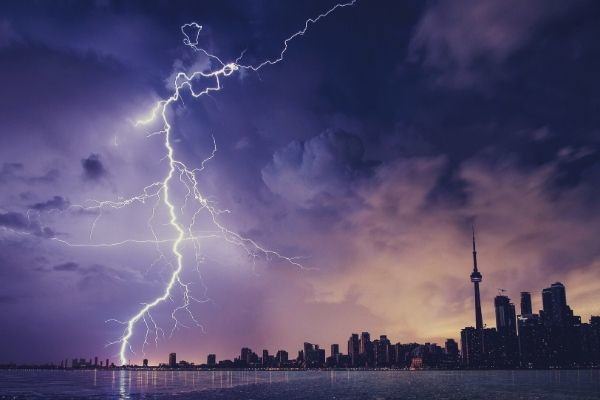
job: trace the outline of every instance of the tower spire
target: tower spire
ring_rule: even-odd
[[[480,295],[479,284],[482,280],[482,274],[478,270],[477,261],[477,257],[474,225],[472,228],[472,235],[473,257],[473,270],[470,276],[470,279],[474,286],[474,297],[475,309],[476,327],[479,331],[483,329],[483,324],[481,308]]]
[[[473,270],[474,272],[478,272],[477,259],[476,245],[475,232],[474,225],[472,225],[472,237],[473,257]]]

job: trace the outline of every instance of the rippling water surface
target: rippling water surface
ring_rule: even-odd
[[[0,399],[80,399],[84,398],[107,399],[164,399],[168,398],[187,399],[345,399],[349,400],[378,399],[504,399],[508,400],[561,399],[600,399],[600,370],[564,371],[422,371],[418,372],[402,371],[242,371],[100,371],[5,370],[0,372]]]

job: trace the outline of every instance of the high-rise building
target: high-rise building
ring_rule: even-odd
[[[566,297],[566,291],[564,285],[559,282],[554,283],[548,288],[543,289],[542,294],[543,309],[542,318],[545,324],[552,326],[566,326],[570,324],[573,316],[573,312],[567,304]]]
[[[474,226],[473,231],[472,241],[473,251],[472,250],[473,258],[473,270],[470,276],[470,280],[474,285],[475,314],[476,324],[476,329],[481,330],[483,329],[483,323],[481,307],[480,293],[479,284],[482,280],[482,274],[479,272],[477,262],[477,257]]]
[[[331,356],[334,357],[338,355],[339,353],[339,344],[332,344],[331,347]]]
[[[241,349],[240,358],[240,360],[243,364],[248,365],[250,362],[252,351],[250,348],[245,347]]]
[[[515,307],[508,297],[503,295],[495,296],[494,302],[496,318],[496,326],[497,330],[496,341],[496,354],[494,354],[497,367],[513,367],[518,365],[518,344],[516,322]]]
[[[284,350],[279,350],[276,355],[276,359],[279,366],[283,366],[288,363],[288,352]]]
[[[319,367],[319,368],[324,366],[326,361],[326,354],[325,349],[321,349],[318,345],[315,345],[315,365],[313,366]]]
[[[360,364],[364,366],[373,366],[374,355],[373,354],[373,347],[370,338],[369,332],[362,332],[360,337],[359,348]]]
[[[461,330],[461,352],[463,364],[470,368],[476,368],[482,366],[483,362],[483,330],[471,327],[467,327]]]
[[[94,366],[97,367],[98,365],[98,359],[97,355],[94,359]]]
[[[266,367],[269,366],[269,354],[267,349],[263,349],[262,354],[262,366]]]
[[[214,354],[208,354],[207,359],[207,365],[210,367],[214,367],[216,364],[216,355]]]
[[[503,295],[495,296],[494,302],[496,319],[496,327],[499,333],[504,333],[513,335],[517,335],[516,324],[515,306],[510,301],[508,297]]]
[[[109,365],[109,360],[107,357],[105,365],[108,369]]]
[[[348,341],[348,355],[350,359],[350,364],[353,366],[358,366],[359,362],[360,343],[358,334],[352,333]]]
[[[316,354],[314,345],[308,342],[304,342],[303,347],[304,361],[305,365],[310,367],[311,366],[316,362],[317,355]]]
[[[547,357],[547,343],[546,330],[537,314],[531,314],[527,315],[522,315],[518,317],[518,337],[520,361],[520,366],[526,368],[541,368],[546,367],[548,362]]]
[[[143,359],[143,367],[148,367],[148,359]]]
[[[533,314],[532,309],[532,303],[531,296],[530,292],[521,292],[520,313],[521,316],[528,316]]]
[[[388,366],[391,364],[392,358],[392,352],[393,354],[391,343],[386,335],[380,335],[380,339],[373,341],[373,355],[374,359],[373,361],[373,365],[381,367]]]
[[[453,339],[450,338],[446,340],[445,345],[445,353],[452,359],[458,359],[459,351],[458,343]]]
[[[170,368],[176,368],[177,366],[177,362],[176,353],[170,353],[169,355],[169,359],[168,364]]]

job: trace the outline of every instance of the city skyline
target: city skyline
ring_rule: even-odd
[[[472,230],[472,272],[469,276],[474,286],[474,327],[465,327],[459,334],[459,340],[449,337],[439,344],[430,340],[422,344],[417,341],[391,341],[386,334],[381,334],[378,339],[371,340],[370,332],[352,333],[347,341],[346,352],[340,351],[340,343],[331,343],[327,346],[305,341],[295,357],[294,350],[281,348],[273,349],[263,348],[261,354],[247,345],[234,357],[226,358],[209,351],[205,357],[205,362],[195,361],[187,351],[179,360],[175,352],[169,353],[167,362],[145,358],[139,364],[130,360],[126,365],[116,365],[107,358],[105,362],[97,358],[66,358],[57,363],[44,363],[62,368],[114,368],[120,366],[187,368],[284,368],[321,368],[325,367],[346,368],[350,367],[385,368],[391,367],[416,369],[429,368],[455,369],[460,368],[510,368],[571,367],[585,363],[600,365],[600,315],[590,316],[589,323],[576,316],[568,304],[565,286],[560,282],[551,283],[540,291],[541,307],[536,315],[530,291],[520,292],[519,312],[506,294],[509,290],[500,288],[494,299],[495,328],[490,328],[483,319],[479,285],[482,281],[482,274],[479,270],[476,246],[475,229],[473,225]],[[540,337],[540,330],[547,326],[569,326],[571,319],[575,323],[590,326],[586,346],[590,359],[579,364],[536,364],[545,354],[554,351],[547,348],[549,337]],[[493,362],[484,362],[480,353],[494,351]],[[582,340],[577,337],[569,338],[561,336],[561,340]],[[484,348],[492,345],[494,350]],[[327,353],[326,347],[332,349]]]
[[[599,314],[600,272],[600,84],[596,71],[600,56],[600,3],[588,1],[545,4],[512,0],[405,2],[310,0],[299,2],[189,2],[115,1],[35,3],[11,0],[0,2],[0,266],[0,362],[35,363],[87,355],[119,363],[163,360],[170,352],[201,363],[209,352],[230,359],[242,349],[293,349],[304,343],[338,343],[342,353],[349,333],[383,333],[397,341],[442,344],[447,337],[459,341],[461,329],[472,326],[488,343],[498,339],[497,352],[484,358],[506,362],[514,359],[510,304],[518,310],[521,292],[531,292],[534,309],[523,325],[531,329],[532,344],[546,334],[549,348],[561,352],[559,337],[575,325],[555,281],[567,287],[568,304],[584,322]],[[535,315],[542,306],[557,303],[556,312]],[[503,332],[488,331],[499,322]]]

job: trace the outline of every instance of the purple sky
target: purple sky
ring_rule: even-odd
[[[288,256],[301,256],[302,270],[283,260],[249,257],[244,249],[218,237],[183,243],[184,280],[200,303],[189,306],[200,327],[183,310],[176,314],[182,325],[173,331],[172,311],[183,303],[181,287],[151,314],[165,332],[155,347],[153,331],[145,355],[153,363],[163,362],[173,350],[186,360],[200,362],[212,351],[219,359],[237,356],[240,347],[296,352],[303,342],[344,344],[351,332],[371,331],[401,342],[457,340],[461,327],[473,325],[470,232],[473,223],[477,226],[484,320],[494,326],[492,300],[500,287],[517,303],[520,290],[532,291],[535,310],[541,307],[540,290],[556,280],[565,283],[569,303],[584,320],[600,313],[600,82],[596,77],[600,62],[600,7],[594,2],[499,1],[373,2],[363,0],[324,19],[291,45],[284,61],[256,72],[242,71],[222,79],[222,91],[196,99],[187,94],[169,109],[175,157],[195,169],[212,153],[214,136],[218,152],[198,176],[198,187],[215,208],[231,211],[217,215],[220,223],[264,247]],[[334,2],[113,2],[109,1],[45,3],[6,1],[0,8],[0,362],[45,362],[77,357],[117,358],[118,346],[105,346],[123,335],[123,326],[108,319],[129,320],[144,304],[159,296],[174,267],[169,242],[101,246],[126,240],[152,241],[152,229],[163,241],[175,238],[167,210],[159,203],[149,224],[156,199],[117,209],[83,210],[75,205],[93,205],[90,199],[118,202],[141,193],[146,185],[163,180],[170,167],[165,159],[164,134],[152,135],[161,125],[135,126],[135,121],[148,115],[155,102],[172,94],[175,73],[219,68],[215,62],[183,45],[180,25],[194,20],[203,25],[198,44],[229,63],[245,50],[244,62],[253,63],[279,55],[283,39],[303,26],[305,19],[326,10]],[[135,326],[130,359],[139,363],[146,327],[143,321]],[[197,235],[215,235],[206,212],[197,219]],[[187,192],[182,185],[173,185],[172,200],[182,207]],[[177,211],[182,220],[191,220],[191,208]]]

